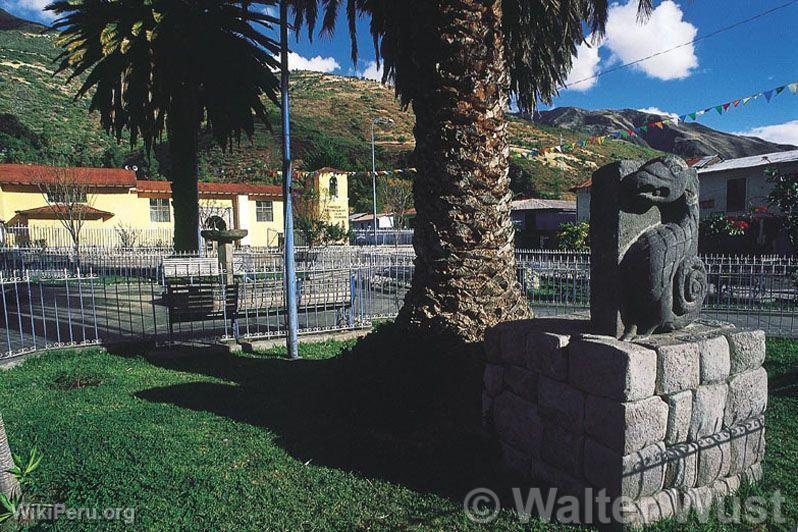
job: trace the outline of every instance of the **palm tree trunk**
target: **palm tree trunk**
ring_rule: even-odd
[[[15,495],[20,495],[20,488],[16,477],[6,471],[14,466],[14,463],[8,442],[2,418],[0,414],[0,493],[10,498]]]
[[[167,117],[170,163],[170,178],[172,190],[172,202],[174,213],[174,243],[176,251],[195,251],[199,249],[199,241],[198,230],[199,226],[198,161],[198,138],[199,122],[195,108],[190,102],[191,98],[187,94],[184,99],[174,104]]]
[[[414,99],[417,177],[413,186],[417,219],[413,243],[417,254],[414,280],[399,319],[399,324],[446,335],[463,342],[481,342],[486,328],[506,320],[529,317],[531,313],[518,283],[514,258],[514,232],[510,217],[510,202],[507,124],[504,113],[508,103],[508,74],[503,51],[501,0],[445,0],[441,4],[437,49],[432,50],[427,75],[419,76],[427,86],[418,92],[429,97]]]

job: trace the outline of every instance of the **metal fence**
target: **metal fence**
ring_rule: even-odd
[[[83,227],[80,232],[80,244],[82,248],[89,249],[148,248],[167,248],[172,246],[173,240],[173,228],[153,228],[141,229],[121,224],[114,227]],[[73,238],[67,229],[61,225],[43,226],[7,226],[0,223],[0,248],[38,249],[43,250],[50,248],[72,248],[74,244]]]
[[[4,250],[0,254],[0,358],[49,347],[135,341],[169,342],[184,339],[256,339],[284,336],[286,322],[281,251],[270,249],[242,249],[235,253],[232,285],[211,250],[205,258],[177,254],[161,248],[144,251],[88,250],[76,257],[67,250]],[[394,317],[402,306],[414,273],[412,248],[360,247],[340,246],[297,250],[297,281],[300,333],[347,330],[370,326],[377,319]],[[798,261],[791,257],[741,257],[706,256],[710,287],[702,317],[762,329],[773,336],[798,337],[798,290],[796,284]],[[590,298],[590,257],[587,253],[517,250],[518,277],[528,301],[538,316],[561,316],[588,317]]]
[[[408,230],[400,229],[379,229],[376,233],[372,230],[353,230],[351,233],[350,244],[357,246],[372,246],[376,244],[378,246],[408,246],[412,245],[414,231],[412,229]]]
[[[202,258],[188,255],[149,253],[83,253],[78,260],[64,252],[6,256],[3,264],[25,266],[0,270],[0,359],[50,347],[118,343],[136,341],[160,342],[231,339],[252,340],[283,336],[286,330],[286,309],[282,257],[278,251],[248,251],[236,253],[232,285],[214,256]],[[380,253],[360,253],[344,247],[298,251],[297,256],[297,284],[300,333],[329,332],[368,327],[377,319],[394,317],[402,305],[412,277],[412,256]]]

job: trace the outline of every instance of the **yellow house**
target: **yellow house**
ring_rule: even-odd
[[[170,183],[163,181],[139,180],[133,170],[96,168],[67,168],[12,164],[0,164],[0,219],[3,240],[0,244],[8,246],[36,244],[51,247],[68,245],[69,235],[61,220],[70,217],[84,219],[80,235],[82,245],[120,245],[127,235],[135,241],[133,245],[170,245],[172,236],[173,218]],[[283,241],[283,197],[281,186],[247,183],[199,183],[200,215],[203,226],[224,224],[227,228],[246,229],[249,233],[240,245],[254,247],[277,246]],[[324,169],[309,175],[319,193],[319,208],[327,222],[340,225],[348,230],[348,188],[346,173],[331,169]]]

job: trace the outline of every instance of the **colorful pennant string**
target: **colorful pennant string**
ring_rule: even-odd
[[[531,159],[554,151],[561,153],[575,147],[582,147],[595,144],[601,145],[606,139],[625,139],[647,132],[654,127],[664,130],[664,126],[673,122],[685,122],[689,119],[695,121],[707,113],[714,111],[722,115],[733,107],[742,110],[741,103],[743,107],[763,96],[768,103],[787,89],[794,95],[798,95],[798,80],[775,88],[748,96],[734,99],[721,104],[681,115],[677,118],[670,118],[651,122],[632,129],[621,130],[603,135],[593,136],[588,139],[569,144],[529,150],[516,153],[519,157]]]
[[[328,174],[352,176],[366,176],[371,177],[372,172],[368,171],[343,171],[332,169],[324,169],[310,172],[304,171],[295,171],[294,176],[299,178],[314,177],[324,174]],[[399,175],[416,174],[416,168],[408,168],[406,169],[397,169],[381,171],[376,171],[376,176],[381,177]],[[276,170],[269,170],[265,173],[270,177],[279,179],[282,175],[282,171]]]

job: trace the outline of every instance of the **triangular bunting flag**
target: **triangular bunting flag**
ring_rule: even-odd
[[[763,93],[768,103],[772,100],[774,91],[772,90],[771,90]]]
[[[696,120],[698,114],[697,112],[693,112],[688,115],[692,120]]]
[[[733,101],[733,104],[735,108],[739,105],[741,101],[740,99],[737,99]]]
[[[786,87],[787,86],[781,86],[783,87],[778,87],[776,90],[776,95],[778,95],[782,93]]]
[[[604,143],[605,137],[600,137],[596,138],[596,144],[602,145]]]
[[[745,97],[747,98],[743,98],[742,102],[744,106],[746,105],[751,101],[752,97]]]
[[[722,115],[723,113],[723,107],[724,106],[720,105],[716,107],[715,108],[715,109],[718,113]]]
[[[564,147],[560,146],[558,146],[554,148],[557,152],[562,153],[563,149],[562,148]]]
[[[687,120],[687,116],[689,115],[683,115],[679,117],[679,121],[682,122],[686,122]]]
[[[794,94],[798,94],[798,82],[794,82],[796,83],[792,83],[788,86],[792,93]]]
[[[649,126],[645,125],[647,126],[641,126],[640,129],[642,132],[647,133]]]
[[[663,130],[664,126],[663,122],[655,122],[653,125]]]
[[[730,108],[731,104],[730,102],[728,103],[722,105],[724,106],[722,106],[724,110],[728,110]]]

